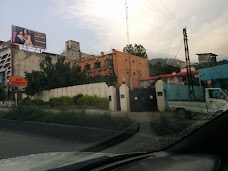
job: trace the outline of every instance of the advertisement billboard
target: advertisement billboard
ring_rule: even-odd
[[[46,49],[46,34],[35,31],[25,28],[17,26],[12,25],[12,43],[14,43],[26,46],[33,47],[37,48]]]

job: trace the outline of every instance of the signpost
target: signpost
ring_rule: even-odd
[[[24,77],[22,77],[10,76],[10,82],[9,86],[23,87],[27,87],[28,82],[27,81]]]

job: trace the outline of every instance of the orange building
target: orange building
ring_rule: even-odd
[[[149,77],[149,69],[148,60],[145,58],[140,57],[129,54],[112,49],[113,50],[108,53],[101,52],[101,56],[95,56],[91,55],[90,57],[84,58],[79,59],[81,60],[75,61],[74,60],[73,65],[78,67],[82,71],[86,71],[88,76],[92,77],[98,75],[103,76],[108,75],[112,75],[115,73],[117,80],[116,86],[120,86],[123,82],[132,89],[135,88],[139,88],[140,86],[140,79]]]

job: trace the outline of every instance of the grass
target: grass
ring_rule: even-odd
[[[134,124],[134,123],[136,123],[126,116],[122,117],[112,116],[109,114],[93,114],[95,115],[88,114],[82,111],[80,112],[66,112],[62,111],[59,113],[54,113],[42,110],[37,108],[26,106],[19,106],[14,108],[8,112],[4,112],[0,113],[0,119],[16,120],[23,121],[43,122],[48,123],[62,124],[67,125],[71,125],[87,127],[99,128],[113,130],[124,130],[128,128]]]
[[[196,121],[191,120],[187,119],[181,119],[172,115],[168,115],[170,116],[162,116],[157,120],[150,123],[151,128],[159,135],[157,136],[162,136],[174,134],[179,133],[181,132],[195,123]]]

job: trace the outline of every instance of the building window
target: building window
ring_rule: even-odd
[[[112,61],[109,59],[110,60],[105,60],[105,66],[111,66],[112,65]]]
[[[90,70],[90,64],[86,64],[85,67],[86,72],[87,71]]]
[[[133,64],[135,62],[133,59]]]
[[[94,67],[95,69],[100,68],[101,68],[100,63],[101,62],[96,62],[95,64],[94,62]]]
[[[127,59],[124,60],[127,61]]]
[[[141,62],[139,62],[139,65],[141,65]]]
[[[135,72],[133,72],[134,77],[135,76]]]

